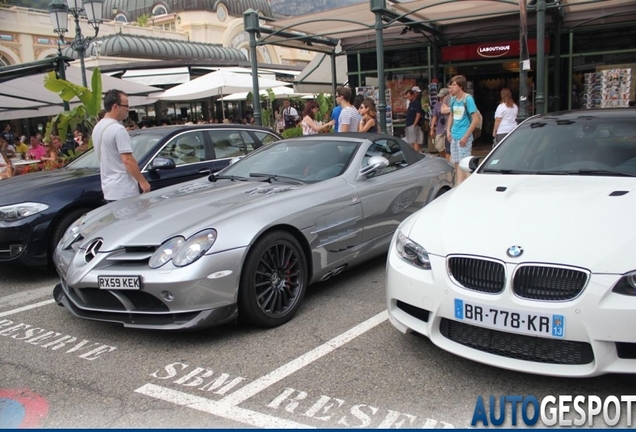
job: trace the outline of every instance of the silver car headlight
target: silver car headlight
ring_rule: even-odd
[[[397,232],[396,250],[401,259],[416,267],[427,270],[431,270],[431,265],[429,255],[425,248],[420,245],[409,238],[400,231]]]
[[[631,271],[623,276],[617,283],[614,287],[612,291],[616,293],[633,296],[636,296],[636,271]]]
[[[177,251],[185,242],[185,238],[180,236],[169,239],[165,242],[154,252],[149,261],[149,266],[154,269],[162,266],[171,260],[175,255]]]
[[[0,207],[0,221],[10,222],[22,219],[32,215],[36,214],[45,210],[50,207],[46,204],[31,202],[22,203],[16,204]]]
[[[172,259],[174,265],[178,267],[186,266],[194,262],[206,253],[215,242],[217,237],[217,232],[213,229],[209,229],[200,232],[189,238],[177,251],[175,255]]]
[[[66,249],[76,240],[79,235],[81,226],[85,219],[85,215],[83,215],[69,226],[61,239],[58,244],[61,245],[62,249]]]

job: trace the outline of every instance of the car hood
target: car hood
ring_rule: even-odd
[[[303,193],[301,190],[313,185],[295,185],[276,183],[220,180],[213,183],[206,180],[196,180],[112,203],[95,210],[87,215],[80,233],[87,241],[98,237],[104,240],[101,251],[115,250],[123,245],[134,245],[145,246],[158,245],[171,236],[180,235],[188,237],[204,228],[214,228],[216,224],[224,220],[237,220],[243,215],[259,212],[265,221],[266,215],[262,212],[265,206],[271,203],[277,216],[285,214],[285,203],[278,205],[281,201]],[[240,230],[240,224],[235,227]]]
[[[477,174],[418,213],[417,220],[406,234],[433,254],[444,256],[451,254],[466,254],[497,258],[510,263],[529,262],[557,263],[583,267],[597,273],[623,273],[636,268],[633,250],[636,234],[632,228],[636,203],[636,179],[616,177],[544,176],[497,175]],[[523,247],[523,254],[517,258],[509,258],[506,253],[512,245]]]
[[[99,182],[99,169],[76,169],[60,168],[60,169],[36,172],[14,177],[1,181],[0,186],[0,203],[4,205],[13,203],[31,201],[48,202],[52,194],[61,190],[77,187],[81,183],[85,183],[88,177],[94,176]]]

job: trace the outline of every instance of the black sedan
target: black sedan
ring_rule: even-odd
[[[65,167],[57,170],[37,172],[0,181],[0,261],[20,263],[29,266],[45,266],[50,263],[53,250],[69,225],[85,213],[104,204],[99,172],[99,164],[95,153],[91,150]],[[211,174],[227,166],[233,158],[240,157],[263,145],[280,140],[280,136],[269,129],[251,126],[235,125],[192,125],[188,126],[169,126],[138,130],[130,133],[133,145],[133,153],[139,164],[143,174],[150,183],[153,190]]]

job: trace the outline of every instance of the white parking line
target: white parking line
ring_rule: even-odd
[[[274,384],[333,351],[385,321],[389,318],[386,310],[377,315],[343,333],[328,341],[324,344],[314,349],[256,380],[225,397],[219,402],[234,406],[241,403]]]
[[[0,297],[0,307],[13,307],[22,304],[29,303],[33,301],[42,297],[52,297],[53,287],[51,286],[47,286],[40,288],[32,289],[27,291],[23,291],[13,294]]]
[[[52,299],[19,308],[4,312],[0,312],[0,318],[3,317],[19,313],[25,311],[43,306],[45,306],[55,302],[56,301]]]
[[[212,400],[148,383],[135,390],[135,392],[176,404],[212,414],[227,419],[262,428],[314,428],[307,425],[279,418],[247,409],[236,407],[241,403],[306,366],[328,354],[387,320],[389,315],[386,310],[339,335],[320,346],[306,353],[234,392],[219,401]]]
[[[167,388],[148,383],[135,390],[135,392],[178,405],[209,413],[213,415],[259,428],[271,428],[302,429],[313,428],[310,426],[279,418],[269,415],[238,407],[232,406],[198,396]]]

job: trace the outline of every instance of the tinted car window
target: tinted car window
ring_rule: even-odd
[[[141,133],[133,134],[132,133],[131,138],[133,153],[137,161],[143,158],[151,151],[152,151],[157,142],[163,138],[164,134]],[[90,149],[77,159],[68,165],[68,167],[73,169],[92,168],[99,169],[99,162],[96,154],[94,150]]]
[[[520,173],[578,174],[580,170],[604,170],[630,174],[636,174],[636,124],[625,119],[616,119],[581,116],[577,118],[565,119],[558,117],[546,117],[528,121],[515,130],[491,154],[481,168],[479,172],[492,173],[499,173],[503,171],[516,171]]]
[[[202,131],[193,131],[178,135],[170,140],[159,152],[158,157],[163,157],[172,158],[177,166],[187,164],[201,162],[207,160],[206,153],[204,136]]]
[[[392,140],[382,139],[372,143],[367,150],[363,159],[362,167],[366,167],[370,158],[374,156],[382,156],[389,160],[389,165],[388,167],[368,175],[367,177],[371,177],[383,175],[404,167],[408,166],[408,165],[401,147],[398,142]]]
[[[224,130],[220,129],[218,130],[211,130],[207,131],[209,135],[214,148],[215,154],[217,159],[229,158],[246,155],[246,145],[243,139],[242,134],[234,130]]]
[[[312,141],[288,141],[281,143],[275,143],[261,149],[223,171],[223,175],[234,175],[242,177],[250,177],[250,173],[258,173],[275,174],[295,178],[310,183],[325,180],[342,174],[350,162],[358,146],[358,142]]]
[[[256,136],[261,142],[264,145],[270,144],[274,142],[278,141],[278,138],[272,134],[260,131],[253,132]]]

